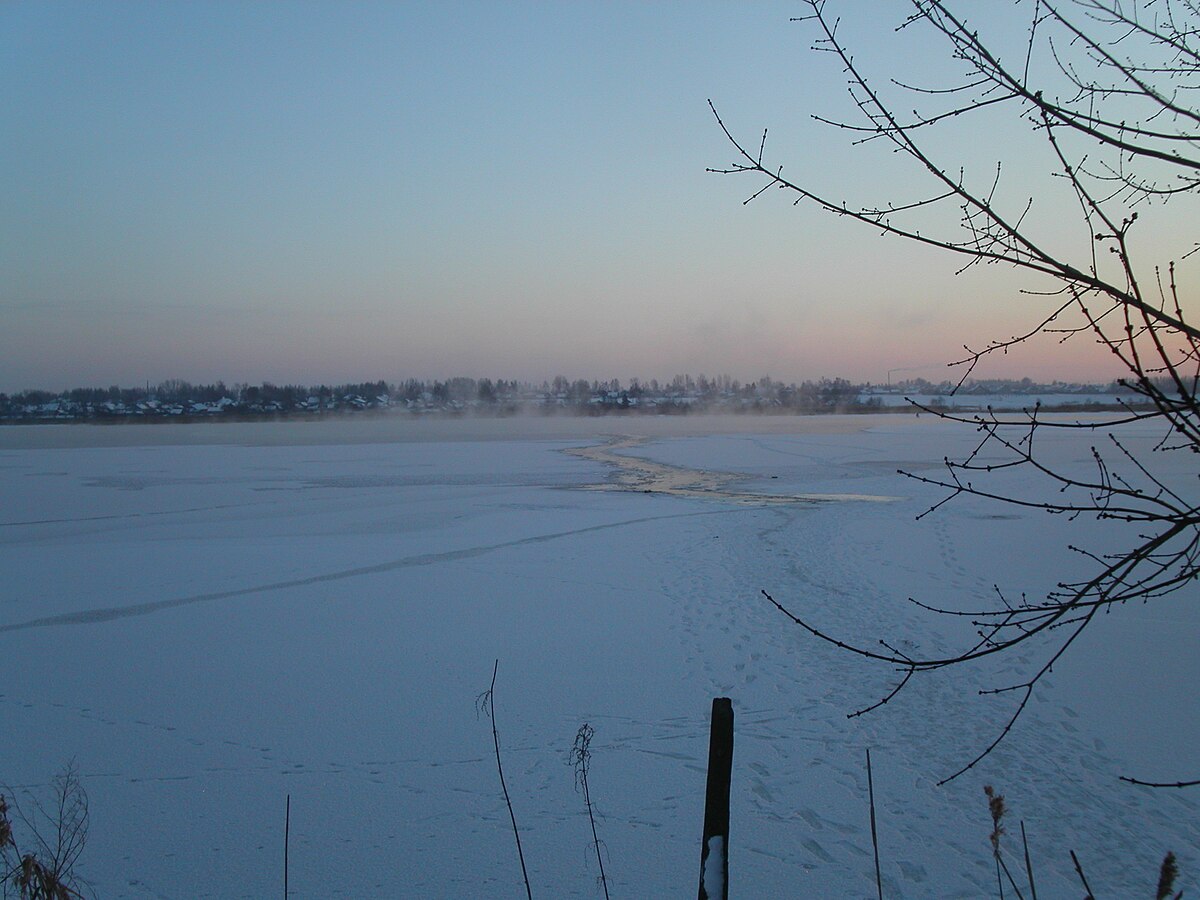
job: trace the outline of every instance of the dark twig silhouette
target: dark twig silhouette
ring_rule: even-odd
[[[506,784],[503,769],[494,708],[494,690],[498,668],[498,658],[494,665],[493,674],[489,688],[476,699],[476,710],[486,713],[491,721],[497,767],[503,794],[509,814],[516,845],[527,897],[532,900],[532,892],[523,854],[521,839],[509,793]]]
[[[290,828],[290,794],[287,793],[285,803],[285,822],[284,845],[283,873],[284,887],[284,900],[287,900],[289,889],[289,850]]]
[[[1070,850],[1070,855],[1076,871],[1086,892],[1085,900],[1094,900],[1094,895],[1088,883],[1080,862],[1074,850]]]
[[[913,0],[898,30],[924,29],[960,70],[961,79],[932,87],[870,78],[848,46],[831,0],[806,0],[807,14],[796,19],[814,34],[814,49],[831,57],[847,82],[852,120],[813,118],[847,136],[853,146],[882,144],[910,165],[918,195],[857,205],[839,199],[841,188],[785,175],[782,165],[767,159],[767,133],[742,141],[709,101],[718,126],[736,153],[733,163],[709,171],[758,179],[748,203],[774,187],[801,203],[960,259],[963,269],[1000,263],[1032,278],[1030,326],[972,349],[950,364],[960,369],[960,387],[982,362],[1044,335],[1060,343],[1090,339],[1107,350],[1136,400],[1114,413],[1075,421],[1049,415],[1038,406],[1013,414],[918,407],[979,434],[973,450],[960,459],[946,459],[939,474],[901,473],[944,494],[924,515],[959,497],[974,497],[1074,520],[1084,517],[1122,525],[1125,545],[1110,553],[1068,546],[1091,567],[1087,577],[1059,583],[1039,599],[996,595],[946,610],[913,598],[920,608],[972,620],[977,640],[932,658],[900,651],[893,640],[871,647],[846,643],[814,626],[793,604],[772,603],[817,638],[895,668],[902,675],[894,690],[862,713],[890,702],[915,675],[1015,650],[1036,650],[1025,676],[981,693],[1015,696],[1014,710],[993,740],[945,781],[972,769],[1009,734],[1043,678],[1101,613],[1120,605],[1151,603],[1194,587],[1200,575],[1200,496],[1194,475],[1200,444],[1200,329],[1188,319],[1196,275],[1181,268],[1200,250],[1195,217],[1171,221],[1173,250],[1142,233],[1155,216],[1200,197],[1200,4],[1149,0],[1040,0],[1008,10],[1028,9],[1023,41],[1001,46],[964,16],[973,6],[935,0]],[[949,124],[1007,115],[1041,141],[1044,182],[1012,199],[1003,158],[979,168],[943,158],[957,144],[939,139]],[[1073,433],[1092,442],[1089,469],[1059,462],[1043,448],[1043,434]],[[1157,441],[1147,448],[1129,437],[1134,425]],[[1126,777],[1136,784],[1187,787],[1199,781],[1158,782]],[[1017,492],[1006,476],[1020,474],[1031,489]],[[1024,174],[1039,160],[1025,154],[1018,162]],[[1178,478],[1181,457],[1191,479]],[[1064,198],[1074,213],[1062,216]]]
[[[590,744],[595,732],[589,724],[584,723],[577,732],[570,755],[570,761],[574,770],[576,789],[582,792],[590,823],[593,839],[593,845],[599,870],[599,881],[606,899],[608,900],[609,896],[602,852],[602,843],[598,837],[588,780],[591,758]]]
[[[20,900],[76,900],[83,897],[84,881],[73,871],[87,840],[90,820],[88,798],[74,766],[71,762],[53,779],[51,804],[44,804],[34,796],[22,804],[14,791],[8,790],[8,799],[0,793],[0,890],[7,898],[9,885],[15,888]],[[10,809],[30,840],[21,847]]]
[[[870,826],[874,857],[875,877],[878,895],[878,900],[883,900],[883,892],[876,819],[876,810],[874,797],[873,782],[870,748],[867,748],[866,753],[868,788],[868,794],[870,813]]]

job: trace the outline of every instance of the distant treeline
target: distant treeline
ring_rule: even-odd
[[[787,384],[767,377],[744,383],[725,375],[715,377],[680,375],[670,381],[570,380],[561,375],[539,384],[514,380],[459,377],[442,380],[411,379],[394,383],[380,381],[337,385],[195,384],[175,379],[141,387],[76,388],[58,393],[31,389],[10,395],[0,393],[0,419],[10,421],[92,419],[305,416],[395,409],[418,414],[461,414],[469,412],[498,415],[532,412],[594,415],[621,412],[683,413],[696,411],[823,413],[883,410],[886,398],[898,395],[948,396],[956,391],[955,383],[912,379],[885,386],[851,382],[838,378]],[[1128,392],[1118,384],[1038,384],[1027,379],[974,381],[957,388],[957,394],[1053,394],[1100,395]]]

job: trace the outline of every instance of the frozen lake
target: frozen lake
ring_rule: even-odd
[[[1200,885],[1200,793],[1131,788],[1116,777],[1194,778],[1200,730],[1196,592],[1102,617],[1049,679],[1002,747],[960,780],[934,787],[988,744],[1014,708],[1008,697],[978,697],[978,690],[1021,678],[1020,659],[915,679],[886,709],[847,719],[888,692],[895,674],[821,644],[787,623],[758,593],[762,588],[842,639],[868,644],[884,637],[927,652],[968,641],[970,625],[924,614],[906,600],[975,608],[1001,588],[1035,596],[1085,568],[1066,543],[1108,547],[1112,531],[965,498],[914,522],[941,495],[895,472],[928,470],[974,443],[972,431],[923,417],[720,417],[322,422],[0,428],[0,783],[38,792],[73,758],[91,799],[92,833],[80,867],[101,897],[265,897],[281,892],[284,801],[291,794],[291,896],[524,897],[486,720],[474,708],[499,659],[495,704],[506,772],[536,897],[598,896],[586,814],[566,757],[581,723],[595,727],[591,784],[613,897],[691,896],[696,890],[711,698],[731,696],[737,718],[730,856],[731,894],[744,897],[874,896],[864,750],[872,748],[886,896],[995,897],[985,784],[1008,797],[1010,841],[1024,818],[1043,897],[1080,895],[1067,851],[1076,850],[1098,895],[1152,896],[1163,852],[1177,852],[1187,896]],[[1084,460],[1088,447],[1063,438],[1046,449],[1057,458]]]

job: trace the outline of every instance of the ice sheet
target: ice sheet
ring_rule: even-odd
[[[284,796],[292,797],[290,885],[295,896],[523,896],[487,724],[474,707],[499,658],[496,705],[505,769],[536,895],[595,897],[590,829],[567,756],[580,723],[596,727],[590,783],[613,896],[686,896],[697,889],[710,698],[732,696],[737,719],[729,862],[732,893],[742,896],[864,896],[874,893],[864,753],[872,747],[885,887],[888,897],[974,897],[995,892],[984,784],[994,784],[1029,830],[1040,892],[1050,896],[1078,893],[1067,850],[1076,849],[1094,886],[1112,896],[1151,892],[1163,851],[1178,853],[1188,894],[1197,883],[1200,807],[1190,794],[1128,787],[1118,774],[1191,776],[1197,738],[1194,597],[1105,616],[1079,653],[1061,665],[1002,748],[957,782],[933,786],[991,740],[1012,705],[976,692],[1018,674],[1018,660],[916,681],[883,710],[852,720],[845,715],[880,698],[895,676],[805,637],[758,595],[763,588],[845,639],[870,642],[885,636],[919,648],[955,647],[964,627],[917,611],[906,597],[950,605],[990,594],[993,584],[1038,593],[1083,562],[1059,551],[1065,540],[1112,542],[1105,528],[966,501],[913,521],[937,496],[894,471],[931,466],[972,438],[939,422],[891,417],[805,431],[747,418],[740,433],[652,432],[622,451],[663,466],[744,475],[728,497],[582,488],[622,483],[615,467],[563,451],[604,444],[616,432],[560,433],[488,441],[485,424],[450,440],[313,441],[302,425],[277,425],[271,439],[237,444],[124,440],[133,446],[44,449],[0,441],[0,723],[0,781],[39,791],[73,757],[92,800],[92,835],[81,866],[102,897],[263,897],[280,890]],[[896,496],[895,502],[748,503],[754,493]]]

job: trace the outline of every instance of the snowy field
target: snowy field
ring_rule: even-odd
[[[496,720],[535,897],[598,897],[588,821],[566,757],[581,723],[595,727],[591,785],[613,898],[690,897],[696,892],[711,698],[731,696],[737,717],[730,855],[731,894],[740,897],[874,897],[864,752],[872,751],[886,897],[996,897],[984,784],[1007,795],[1011,858],[1024,819],[1042,898],[1082,896],[1067,851],[1076,850],[1098,897],[1152,897],[1163,852],[1179,854],[1185,897],[1200,889],[1200,793],[1129,787],[1118,775],[1167,780],[1197,777],[1199,663],[1195,589],[1153,607],[1119,609],[1104,617],[1049,678],[1001,749],[954,783],[934,786],[988,745],[1015,700],[976,692],[1021,678],[1021,659],[915,679],[886,709],[847,719],[888,692],[895,674],[821,644],[787,623],[758,593],[762,588],[840,638],[937,652],[970,640],[968,625],[927,615],[906,600],[975,608],[999,586],[1035,596],[1085,568],[1066,543],[1106,549],[1115,537],[1100,527],[965,499],[914,522],[941,495],[895,473],[897,468],[926,472],[973,441],[971,432],[923,417],[610,419],[14,427],[0,430],[0,782],[37,793],[73,758],[92,801],[91,837],[80,866],[100,897],[267,897],[281,893],[285,795],[291,794],[291,896],[518,897],[524,894],[486,720],[475,711],[497,659]],[[1049,442],[1056,459],[1085,459],[1087,445]]]

